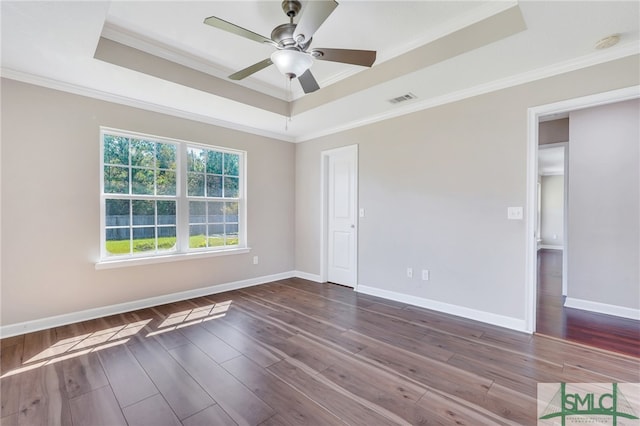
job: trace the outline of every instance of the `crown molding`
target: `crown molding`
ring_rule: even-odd
[[[226,67],[221,66],[198,56],[187,53],[179,50],[159,41],[148,38],[124,28],[114,23],[106,22],[103,29],[101,36],[105,38],[124,45],[161,58],[196,70],[223,79],[227,79],[229,75],[236,71]],[[236,84],[258,91],[285,101],[290,101],[288,93],[284,90],[284,86],[280,88],[274,86],[254,79],[237,81]]]
[[[520,85],[566,73],[631,56],[640,54],[640,41],[626,44],[615,50],[594,53],[577,58],[490,82],[440,96],[412,103],[378,114],[359,120],[355,120],[348,123],[301,136],[295,139],[295,142],[303,142],[382,121],[427,109],[462,100],[468,98]]]
[[[472,97],[554,76],[627,57],[640,54],[640,41],[626,44],[618,48],[594,53],[552,65],[447,94],[402,106],[385,112],[315,132],[311,132],[297,136],[265,130],[186,111],[135,99],[65,82],[5,68],[0,69],[0,73],[2,77],[49,88],[165,114],[253,134],[290,142],[303,142],[378,122]]]
[[[154,103],[114,94],[95,89],[73,84],[20,71],[4,68],[0,68],[0,77],[61,91],[123,105],[204,123],[229,129],[289,142],[295,142],[295,138],[290,135],[279,133],[218,119],[213,117],[195,113]]]

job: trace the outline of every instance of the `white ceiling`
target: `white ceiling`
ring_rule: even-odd
[[[214,15],[268,37],[273,27],[287,21],[278,1],[171,1],[1,2],[2,24],[2,76],[164,112],[291,141],[299,141],[410,112],[464,97],[639,53],[640,2],[592,1],[385,1],[338,0],[340,4],[315,34],[312,46],[377,50],[378,58],[372,69],[317,60],[311,68],[322,89],[312,95],[303,95],[296,81],[288,91],[285,78],[272,66],[238,83],[238,89],[258,91],[278,102],[289,102],[294,114],[290,123],[284,114],[214,92],[202,90],[96,59],[94,55],[101,36],[225,80],[229,74],[268,57],[274,49],[202,24],[205,17]],[[469,49],[454,52],[451,40],[508,11],[520,12],[524,28],[481,44],[469,36]],[[445,51],[451,46],[451,54],[429,63],[429,57],[418,60],[421,49],[430,46]],[[610,34],[621,34],[619,44],[607,50],[595,50],[595,42]],[[409,92],[416,94],[417,99],[392,106],[387,100]],[[418,68],[403,72],[411,53]]]

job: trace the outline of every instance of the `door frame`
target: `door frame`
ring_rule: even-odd
[[[526,200],[527,204],[525,233],[526,248],[525,283],[525,331],[531,333],[536,332],[537,286],[537,242],[535,232],[537,217],[537,183],[538,163],[537,159],[538,149],[538,135],[539,117],[549,115],[566,113],[572,111],[640,98],[640,85],[624,88],[582,97],[529,108],[527,123],[527,189]],[[564,258],[568,252],[569,240],[564,240],[565,247]]]
[[[321,187],[320,194],[321,194],[320,205],[320,282],[323,283],[327,282],[328,276],[328,204],[329,160],[331,155],[346,151],[354,151],[355,163],[355,197],[356,197],[354,217],[358,219],[359,184],[358,179],[359,175],[358,168],[358,144],[356,144],[328,150],[321,151],[321,176],[320,181]],[[356,291],[359,283],[358,276],[358,269],[359,265],[358,256],[358,235],[359,225],[357,219],[354,230],[354,242],[355,276],[354,291]]]

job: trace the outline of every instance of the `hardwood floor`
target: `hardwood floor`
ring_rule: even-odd
[[[146,309],[1,340],[1,425],[245,425],[310,425],[465,424],[472,425],[501,424],[536,425],[537,382],[640,382],[640,359],[589,348],[540,336],[531,336],[356,293],[342,286],[317,284],[300,279],[289,279],[251,288]]]
[[[542,249],[538,253],[538,294],[537,317],[537,332],[543,334],[633,356],[640,357],[640,321],[623,318],[564,307],[564,296],[562,296],[562,251]]]

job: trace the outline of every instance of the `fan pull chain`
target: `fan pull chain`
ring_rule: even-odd
[[[288,115],[285,119],[285,131],[288,131],[288,125],[291,121],[291,102],[292,98],[291,87],[291,82],[292,78],[286,78],[285,86],[286,96],[289,101],[288,102]]]

